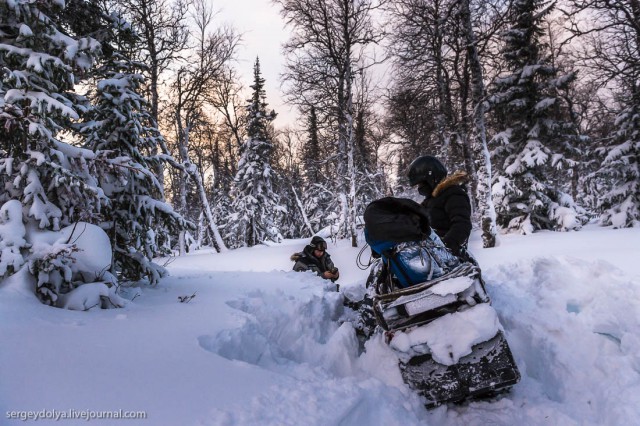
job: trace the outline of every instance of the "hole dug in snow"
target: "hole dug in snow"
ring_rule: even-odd
[[[308,365],[319,367],[336,376],[350,375],[359,351],[359,344],[353,328],[349,322],[340,325],[337,321],[342,311],[342,300],[340,294],[333,292],[327,292],[304,301],[278,294],[258,292],[240,300],[230,301],[228,305],[245,313],[245,323],[240,328],[223,330],[215,336],[200,336],[198,340],[202,348],[231,360],[238,360],[276,371],[289,371],[293,365]]]

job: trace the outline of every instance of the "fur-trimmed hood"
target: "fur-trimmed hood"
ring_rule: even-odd
[[[441,192],[450,187],[456,185],[461,185],[466,183],[470,179],[467,173],[463,171],[457,171],[452,174],[444,178],[436,187],[432,192],[432,197],[437,197]]]

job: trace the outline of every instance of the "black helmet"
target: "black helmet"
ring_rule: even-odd
[[[324,250],[323,251],[327,249],[327,244],[325,240],[321,237],[319,236],[314,236],[311,241],[309,245],[310,246],[315,249],[322,250]]]
[[[419,157],[413,161],[409,167],[408,176],[410,185],[413,186],[422,183],[427,183],[432,189],[436,187],[439,182],[446,177],[447,171],[444,165],[435,157],[426,155]]]

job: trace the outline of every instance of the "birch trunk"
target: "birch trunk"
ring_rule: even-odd
[[[296,190],[295,189],[292,184],[291,188],[296,200],[296,202],[299,208],[303,218],[305,225],[308,229],[310,233],[312,237],[315,233],[312,226],[309,221],[303,205],[297,194]]]
[[[223,252],[228,250],[220,234],[212,213],[206,194],[202,178],[195,165],[190,162],[185,168],[189,174],[196,183],[203,210],[209,226],[209,228],[214,238],[213,244],[217,252]]]
[[[346,66],[346,79],[347,103],[345,112],[345,116],[347,127],[347,137],[345,138],[347,143],[347,165],[349,185],[349,189],[347,201],[348,209],[348,228],[351,239],[352,247],[358,247],[356,227],[357,216],[356,193],[356,173],[354,161],[354,137],[353,114],[352,72],[351,60],[348,56]]]
[[[197,247],[199,248],[203,246],[203,244],[205,237],[207,233],[206,231],[204,214],[201,212],[198,218],[197,240]]]
[[[472,27],[469,0],[460,0],[461,14],[464,21],[465,35],[471,73],[471,89],[474,108],[474,147],[479,162],[477,191],[478,207],[480,213],[483,244],[484,248],[495,247],[497,233],[495,208],[492,199],[491,188],[492,174],[491,161],[486,139],[486,131],[484,118],[485,108],[483,101],[484,95],[483,71],[478,55],[475,35]]]
[[[181,181],[180,189],[182,189],[182,183],[184,183],[184,207],[182,207],[182,193],[180,193],[181,208],[186,209],[186,179],[187,175],[191,177],[196,184],[199,197],[201,201],[204,214],[207,220],[209,229],[214,238],[213,243],[217,252],[226,251],[228,250],[222,239],[217,226],[214,220],[212,212],[206,194],[202,178],[198,172],[196,166],[190,162],[187,151],[182,152],[182,143],[187,143],[189,135],[189,129],[188,127],[183,130],[180,145],[180,152],[182,164],[178,163],[166,152],[164,160],[169,162],[173,166],[179,170],[184,177]],[[179,236],[180,255],[186,254],[185,237],[185,231],[182,231]],[[182,122],[180,119],[178,119],[179,126]]]
[[[339,122],[338,127],[338,158],[337,173],[340,184],[338,189],[341,205],[341,209],[339,225],[337,231],[337,238],[346,237],[349,233],[349,202],[348,198],[349,176],[349,172],[347,146],[347,138],[346,101],[346,76],[343,74],[340,78],[340,82],[338,90],[338,118]]]
[[[188,163],[187,141],[185,140],[188,136],[188,130],[183,128],[182,118],[180,115],[180,109],[178,108],[176,112],[176,122],[178,133],[178,150],[181,162],[184,164]],[[187,217],[186,212],[187,201],[186,200],[186,186],[187,174],[184,168],[180,170],[180,178],[178,186],[178,198],[179,202],[178,207],[179,212],[183,217]],[[182,256],[186,254],[185,230],[182,230],[179,235],[179,255]]]

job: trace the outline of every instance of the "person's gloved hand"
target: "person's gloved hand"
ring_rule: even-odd
[[[458,256],[460,255],[461,248],[458,244],[453,242],[446,238],[446,235],[442,240],[446,247],[453,255]]]
[[[327,279],[331,279],[333,281],[337,280],[339,277],[339,272],[337,268],[333,269],[335,270],[329,271],[325,271],[323,274],[323,278]]]

